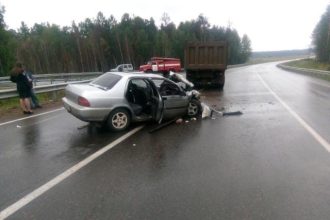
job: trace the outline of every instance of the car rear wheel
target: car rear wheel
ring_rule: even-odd
[[[189,103],[187,111],[187,115],[190,117],[196,117],[200,115],[201,113],[202,108],[201,105],[200,101],[196,100],[197,99],[192,99]]]
[[[124,109],[114,109],[110,114],[107,121],[107,124],[110,130],[115,131],[115,132],[122,131],[129,127],[131,120],[131,119],[130,115],[128,111]]]

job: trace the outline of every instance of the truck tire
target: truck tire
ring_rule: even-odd
[[[217,87],[218,88],[221,90],[223,90],[224,86],[224,84],[218,84]]]
[[[224,72],[220,78],[220,83],[218,84],[218,88],[221,90],[223,90],[225,82],[225,75]]]

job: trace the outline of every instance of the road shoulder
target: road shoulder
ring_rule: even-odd
[[[0,112],[0,123],[8,122],[9,121],[19,119],[30,116],[31,115],[24,115],[21,109],[20,109],[18,105],[17,107],[8,110],[4,110]],[[57,102],[52,102],[46,103],[42,105],[42,108],[38,108],[33,110],[34,112],[34,114],[38,114],[54,110],[58,108],[63,107],[63,105],[61,101],[55,101]],[[19,103],[18,104],[19,106]]]

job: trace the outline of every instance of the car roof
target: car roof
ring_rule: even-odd
[[[141,77],[146,78],[151,78],[166,79],[163,76],[155,74],[147,73],[145,73],[136,71],[134,72],[107,72],[104,74],[109,74],[107,73],[118,75],[124,78],[137,78]]]

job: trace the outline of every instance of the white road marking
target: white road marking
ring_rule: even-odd
[[[262,78],[258,73],[259,80],[260,79],[263,84],[269,91],[284,107],[305,129],[314,137],[316,141],[320,143],[329,153],[330,151],[330,144],[319,134],[304,120],[293,110],[276,94]]]
[[[38,114],[30,115],[32,116],[25,117],[18,119],[2,123],[0,123],[0,127],[1,126],[12,123],[20,121],[31,118],[36,117],[47,114],[62,110],[65,108],[64,107],[50,111]]]
[[[52,188],[68,177],[75,173],[85,166],[105,153],[115,146],[128,138],[143,128],[143,125],[132,130],[111,143],[102,148],[85,159],[70,168],[61,174],[57,176],[43,185],[36,189],[19,200],[13,204],[9,206],[0,212],[0,220],[2,220],[8,217],[38,197]]]
[[[243,93],[226,93],[226,97],[232,97],[247,96],[263,96],[271,94],[268,92],[259,92],[249,93],[245,93],[241,92]]]
[[[34,123],[32,123],[27,126],[20,126],[23,127],[27,127],[33,125],[39,124],[50,121],[50,120],[54,120],[53,119],[61,116],[61,114],[59,114],[49,117],[46,118],[42,120],[38,120]]]

